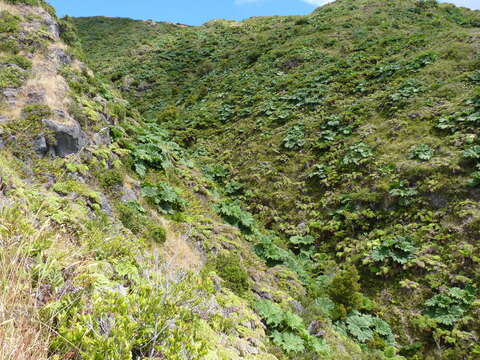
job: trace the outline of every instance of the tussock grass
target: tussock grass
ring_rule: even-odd
[[[34,231],[20,209],[16,206],[10,207],[4,206],[0,211],[0,360],[40,360],[47,359],[47,350],[48,339],[39,318],[36,296],[29,270],[30,260],[25,251],[36,241],[45,234],[47,224],[43,226],[36,226],[38,230]]]

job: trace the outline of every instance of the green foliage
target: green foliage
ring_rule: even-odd
[[[286,250],[280,247],[275,243],[279,241],[279,239],[271,235],[258,234],[260,241],[255,245],[254,249],[257,255],[267,261],[268,266],[273,266],[290,262],[292,259],[292,254]]]
[[[351,145],[348,152],[342,160],[342,164],[346,166],[355,165],[357,166],[364,163],[367,160],[373,155],[373,152],[369,146],[362,142]]]
[[[66,16],[58,21],[60,33],[60,35],[63,41],[69,45],[74,46],[79,44],[79,40],[78,38],[76,29],[74,24],[69,16]]]
[[[230,254],[228,255],[219,255],[214,258],[212,262],[215,270],[220,277],[226,282],[226,286],[231,290],[240,296],[250,289],[249,278],[248,274],[242,265],[241,260],[239,256],[234,254]]]
[[[166,242],[167,237],[165,228],[161,225],[154,225],[152,224],[147,230],[147,237],[153,241],[159,244],[162,244]]]
[[[375,336],[382,338],[386,343],[392,345],[395,343],[392,331],[388,323],[377,317],[371,315],[359,313],[358,311],[353,311],[346,319],[343,324],[346,328],[349,334],[355,338],[358,342],[364,343],[373,340]]]
[[[410,159],[414,159],[422,161],[426,161],[430,160],[433,156],[434,155],[434,151],[429,145],[425,144],[421,144],[411,148],[408,157]]]
[[[394,197],[399,199],[399,204],[402,206],[406,206],[410,205],[418,194],[418,190],[414,187],[409,187],[407,182],[401,180],[398,184],[394,184],[389,192],[389,194],[393,196]]]
[[[472,289],[461,289],[456,287],[452,287],[441,293],[434,296],[425,302],[426,314],[442,325],[449,326],[453,325],[464,316],[468,311],[475,298]]]
[[[11,33],[15,32],[20,29],[20,19],[18,16],[11,14],[6,11],[2,11],[0,14],[0,33]]]
[[[313,178],[317,179],[322,180],[326,178],[329,170],[328,167],[323,164],[317,164],[315,165],[314,165],[308,175],[309,178]]]
[[[359,308],[362,303],[361,287],[359,282],[360,278],[358,271],[353,265],[349,265],[345,269],[338,272],[333,278],[330,284],[329,284],[327,292],[329,297],[336,303],[337,308],[335,317],[339,318],[343,318],[350,312]]]
[[[232,225],[239,227],[242,231],[251,232],[253,229],[255,222],[253,216],[248,212],[242,209],[239,201],[228,201],[228,200],[216,204],[215,209],[219,215],[223,217],[226,221]]]
[[[73,180],[62,182],[58,182],[53,186],[53,190],[62,195],[66,195],[75,194],[83,197],[87,200],[94,204],[100,204],[101,202],[99,194],[93,190],[88,187],[87,185],[79,183]]]
[[[25,56],[15,55],[12,55],[8,56],[0,57],[0,64],[13,64],[18,66],[24,70],[30,70],[32,66],[32,61],[26,57]]]
[[[143,183],[141,191],[142,195],[151,202],[159,207],[161,211],[167,214],[173,214],[177,211],[183,211],[187,203],[186,201],[181,198],[181,191],[178,189],[171,186],[167,183],[161,182],[163,183],[155,184]]]
[[[322,341],[310,335],[306,329],[302,318],[292,312],[283,310],[279,305],[269,300],[261,300],[256,302],[255,307],[256,310],[266,324],[271,334],[272,342],[283,350],[288,353],[302,353],[307,349],[319,354],[327,352],[328,348]]]
[[[29,104],[31,105],[27,105],[22,109],[22,113],[25,119],[25,120],[33,122],[40,122],[45,119],[49,119],[53,114],[49,106],[48,105],[40,104]]]
[[[175,143],[167,140],[168,135],[165,131],[154,124],[149,124],[138,131],[140,132],[137,137],[138,144],[133,149],[132,154],[135,171],[142,177],[146,175],[148,168],[159,169],[163,169],[164,170],[172,166],[174,161],[178,159],[181,151],[179,146]]]
[[[99,180],[103,187],[108,188],[110,188],[124,184],[123,183],[123,177],[122,173],[118,170],[114,169],[107,169],[109,170],[102,171],[102,172],[99,176]]]
[[[130,230],[135,234],[140,233],[144,228],[146,224],[146,211],[136,202],[128,202],[124,203],[118,204],[117,208],[119,215],[120,220],[124,226]]]
[[[293,270],[307,288],[306,301],[315,294],[337,297],[334,306],[321,316],[346,319],[354,309],[381,309],[386,320],[396,325],[396,314],[402,314],[402,326],[394,326],[400,345],[420,344],[404,353],[413,358],[458,357],[469,351],[478,321],[465,319],[462,323],[462,338],[434,335],[435,349],[428,331],[418,332],[413,320],[428,289],[439,287],[447,278],[459,283],[477,277],[476,227],[476,189],[465,188],[465,172],[459,166],[467,167],[472,179],[480,178],[477,158],[461,158],[462,151],[477,144],[480,121],[480,97],[477,90],[479,62],[478,50],[471,38],[480,18],[476,12],[426,1],[341,0],[324,7],[304,17],[253,18],[238,23],[217,21],[196,27],[105,18],[74,19],[93,68],[111,80],[140,114],[155,120],[172,134],[162,141],[178,140],[190,148],[199,166],[208,166],[207,176],[224,186],[220,192],[213,183],[212,193],[225,194],[240,201],[235,208],[227,201],[222,208],[232,224],[241,223],[242,209],[248,209],[258,219],[249,237],[257,253],[276,274]],[[378,274],[391,276],[373,276],[371,271],[362,271],[352,285],[346,275],[338,287],[345,290],[335,295],[327,281],[344,262],[362,263]],[[362,344],[365,358],[393,357],[394,351],[376,352],[386,341],[369,325],[374,336]],[[293,236],[306,232],[315,238],[315,243]],[[281,330],[274,339],[282,347],[286,341]],[[151,164],[135,158],[146,173]],[[404,241],[398,241],[397,234],[413,234]],[[359,282],[372,302],[360,295]],[[119,137],[136,136],[131,128]],[[291,358],[308,358],[291,350]],[[290,335],[293,350],[300,346]],[[234,178],[243,188],[228,184]],[[143,144],[135,140],[129,150]],[[262,223],[271,231],[267,236]]]
[[[373,261],[378,262],[383,262],[386,260],[390,260],[399,264],[405,264],[414,258],[414,256],[417,250],[412,240],[406,237],[402,236],[396,236],[382,241],[381,245],[374,249],[371,255]]]
[[[303,124],[297,124],[288,130],[287,134],[283,140],[283,146],[287,149],[291,149],[300,148],[304,146],[305,144],[305,138],[304,140],[305,134]]]
[[[49,309],[54,315],[58,324],[59,336],[53,340],[52,349],[58,354],[75,354],[81,358],[91,360],[103,358],[120,359],[134,359],[140,357],[144,358],[154,356],[175,360],[194,359],[200,360],[206,353],[206,343],[198,338],[199,317],[192,312],[193,308],[200,307],[208,293],[202,285],[192,274],[172,280],[151,278],[144,280],[124,295],[108,290],[94,294],[89,310],[82,310],[82,302],[69,295]]]
[[[21,86],[24,82],[26,80],[27,76],[24,70],[18,67],[14,66],[0,66],[0,88],[17,88]]]
[[[230,172],[225,167],[220,164],[214,164],[216,165],[209,166],[207,165],[202,167],[202,169],[206,177],[211,179],[212,180],[217,182],[222,183],[227,179],[230,174]]]

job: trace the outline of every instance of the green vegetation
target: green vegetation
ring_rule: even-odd
[[[256,309],[267,325],[271,334],[272,342],[284,350],[287,354],[305,352],[306,349],[315,353],[322,354],[328,353],[328,347],[320,340],[310,335],[305,326],[302,318],[292,312],[283,310],[280,306],[268,300],[261,300],[256,303]]]
[[[176,211],[182,211],[185,207],[187,205],[186,201],[181,198],[181,194],[179,190],[173,187],[166,183],[161,183],[153,185],[146,182],[142,187],[142,196],[143,196],[161,209],[161,211],[167,214],[172,214]]]
[[[26,79],[25,71],[20,68],[15,67],[11,66],[0,66],[0,88],[17,88],[21,86]]]
[[[213,267],[222,279],[226,282],[226,286],[234,292],[240,295],[244,294],[248,290],[250,289],[249,282],[249,276],[244,268],[241,263],[241,259],[238,255],[230,254],[228,255],[222,255],[216,256],[213,260]]]
[[[163,139],[184,145],[195,161],[228,198],[219,200],[214,208],[220,216],[248,236],[256,253],[272,268],[283,265],[298,275],[311,299],[322,290],[334,304],[328,317],[373,355],[377,350],[391,357],[400,355],[413,359],[473,357],[468,350],[476,327],[469,319],[472,309],[466,310],[454,329],[439,330],[418,318],[434,289],[441,287],[464,289],[479,282],[479,255],[474,244],[479,214],[472,207],[480,177],[478,147],[479,96],[478,91],[479,52],[473,40],[478,35],[480,13],[432,1],[338,0],[304,17],[251,18],[242,22],[215,20],[198,27],[105,18],[73,19],[91,65],[114,84],[143,116],[161,125],[170,135]],[[134,160],[143,175],[143,164],[161,169],[164,157],[152,161],[158,151],[142,151]],[[397,344],[390,341],[394,332]]]
[[[44,100],[22,87],[15,102],[2,102],[0,128],[0,290],[0,350],[36,359],[141,359],[362,360],[478,359],[480,353],[477,343],[480,275],[478,187],[480,183],[480,54],[478,46],[480,13],[429,0],[338,0],[305,16],[251,18],[241,22],[215,20],[198,27],[110,18],[58,19],[61,41],[48,28],[51,18],[36,4],[51,10],[43,1],[12,1],[0,15],[0,88],[21,88],[31,72],[53,81],[43,84],[33,79],[35,90],[45,91]],[[63,48],[75,61],[57,69],[52,62],[51,46]],[[53,146],[78,149],[63,158],[44,150]],[[87,60],[94,71],[79,63]]]
[[[53,115],[51,110],[48,105],[40,104],[31,104],[26,106],[21,110],[25,119],[26,120],[30,122],[41,122],[42,120],[50,118]]]

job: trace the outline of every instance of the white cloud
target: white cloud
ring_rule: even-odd
[[[321,6],[334,1],[335,0],[302,0],[302,1],[315,6]]]

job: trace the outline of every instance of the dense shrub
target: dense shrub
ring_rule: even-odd
[[[113,169],[107,169],[109,170],[102,171],[102,172],[99,176],[99,180],[102,185],[106,188],[111,188],[115,186],[122,185],[123,183],[123,176],[119,170]]]
[[[242,265],[241,260],[239,256],[234,254],[227,255],[219,255],[214,258],[212,262],[215,269],[219,276],[226,282],[226,286],[238,295],[242,295],[244,293],[249,290],[249,278],[248,274]]]
[[[342,270],[335,275],[328,287],[328,295],[336,304],[337,309],[336,310],[335,317],[340,318],[345,318],[348,313],[359,308],[362,303],[361,287],[359,282],[360,278],[358,271],[353,265],[349,265],[343,270]]]

